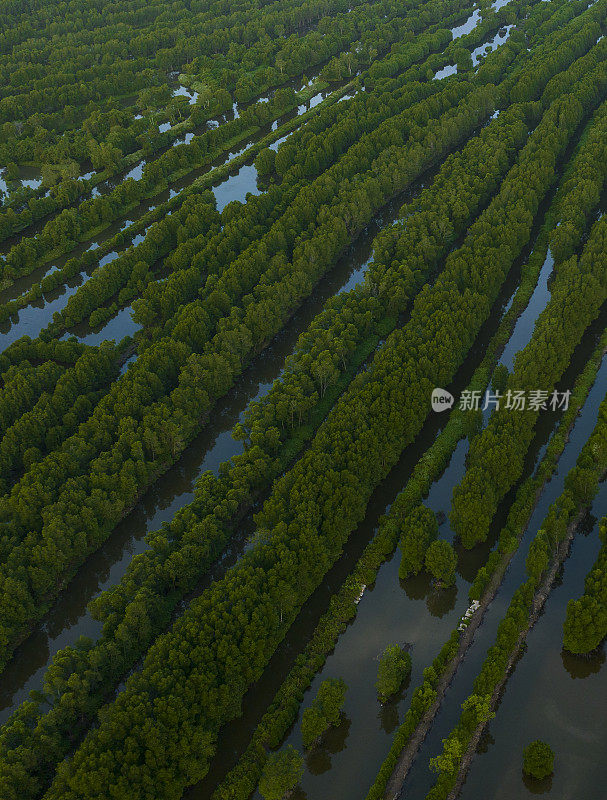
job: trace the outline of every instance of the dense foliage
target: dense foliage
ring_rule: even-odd
[[[259,789],[264,800],[283,800],[299,782],[303,774],[303,760],[300,754],[292,747],[286,747],[282,751],[272,754],[268,759],[259,783]]]
[[[1,280],[10,298],[0,310],[7,330],[72,281],[80,282],[36,339],[20,338],[0,354],[0,663],[3,667],[89,556],[206,427],[213,428],[218,401],[240,386],[249,366],[274,343],[350,249],[388,207],[401,208],[374,238],[364,277],[351,291],[337,292],[302,330],[277,380],[246,407],[232,433],[242,451],[197,481],[193,499],[145,540],[145,547],[90,606],[103,628],[96,642],[83,638],[50,658],[41,688],[0,728],[0,783],[7,800],[174,797],[206,774],[226,724],[240,716],[243,698],[264,673],[284,636],[348,544],[377,490],[404,453],[417,458],[430,413],[431,390],[469,375],[483,359],[479,384],[488,385],[502,339],[488,346],[490,326],[532,243],[550,193],[558,188],[549,244],[555,260],[548,303],[511,375],[502,367],[493,374],[493,390],[555,387],[607,297],[605,221],[592,222],[605,185],[607,46],[600,38],[607,2],[513,0],[497,12],[484,1],[476,29],[454,41],[450,29],[471,12],[464,0],[261,2],[100,3],[85,14],[68,0],[60,22],[47,0],[22,11],[7,0],[0,42],[0,159],[10,191],[0,211]],[[471,434],[467,471],[453,501],[452,523],[465,548],[484,540],[499,504],[519,478],[538,414],[495,414],[480,434],[478,417],[453,412],[434,460],[419,460],[414,481],[397,501],[349,583],[337,592],[320,630],[299,660],[259,736],[233,797],[246,798],[256,785],[264,797],[280,799],[300,781],[304,762],[290,747],[273,752],[296,717],[302,695],[383,559],[400,543],[402,579],[426,569],[440,586],[454,584],[457,551],[438,535],[437,517],[422,501],[459,437]],[[565,518],[593,497],[604,444],[595,432],[592,452],[567,483],[567,501],[537,536],[526,563],[529,579],[495,662],[501,667],[534,589],[544,577]],[[565,645],[579,653],[605,628],[600,563],[567,614]],[[488,666],[464,709],[459,739],[434,765],[451,780],[466,735],[490,714],[490,693],[500,669]],[[309,747],[340,720],[346,684],[328,679],[301,718],[303,745]],[[459,645],[455,631],[416,690],[398,736],[407,738],[434,701],[440,677]],[[132,340],[90,348],[69,337],[73,330],[103,325],[131,302],[139,331]],[[210,188],[256,156],[261,193],[218,208]],[[394,645],[381,658],[377,689],[382,700],[396,692],[412,668],[409,654]],[[233,566],[220,564],[225,547],[254,514],[255,535]],[[469,53],[507,23],[509,40],[474,68]],[[470,592],[479,596],[515,535],[488,558]],[[18,174],[32,165],[44,174],[40,190],[16,190]],[[296,107],[323,86],[338,89],[300,118]],[[197,97],[174,95],[176,75]],[[433,78],[449,63],[460,73],[444,81]],[[91,239],[113,224],[116,232],[98,245]],[[142,177],[123,179],[134,164]],[[220,561],[201,589],[199,581]]]
[[[540,780],[547,777],[553,773],[554,769],[554,753],[548,744],[540,740],[535,740],[528,745],[524,750],[523,755],[523,770],[527,775]]]
[[[378,696],[382,701],[386,701],[400,689],[404,681],[409,675],[411,671],[411,658],[410,654],[397,645],[387,647],[381,656],[378,671],[378,675],[376,685]]]
[[[301,723],[302,740],[305,747],[311,747],[332,726],[336,726],[339,722],[347,688],[343,679],[325,679],[320,685],[312,704],[303,713]]]
[[[430,544],[426,552],[425,559],[425,566],[439,586],[451,586],[455,581],[455,571],[457,563],[457,557],[452,545],[448,542],[441,539],[437,539]]]
[[[607,525],[604,519],[600,528],[600,535],[603,544],[593,567],[586,577],[584,593],[578,599],[571,599],[568,604],[566,618],[564,623],[563,644],[566,650],[576,654],[586,654],[596,649],[607,636]]]

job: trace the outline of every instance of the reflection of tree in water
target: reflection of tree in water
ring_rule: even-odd
[[[487,753],[490,748],[495,744],[495,740],[488,728],[485,728],[479,740],[476,751],[479,754],[483,754]]]
[[[594,530],[599,521],[597,517],[593,515],[590,509],[588,509],[585,514],[578,527],[577,535],[582,535],[587,536],[591,534]]]
[[[606,660],[605,647],[604,642],[599,649],[587,656],[575,655],[562,649],[561,656],[563,665],[566,670],[572,679],[583,679],[599,672]]]
[[[438,588],[434,586],[433,579],[427,572],[423,571],[416,576],[413,576],[404,580],[400,579],[400,584],[409,599],[414,600],[419,600],[426,599],[428,610],[434,616],[440,618],[455,608],[457,593],[457,587]]]
[[[337,726],[329,728],[323,736],[319,744],[310,749],[305,756],[306,766],[311,775],[320,775],[328,771],[331,767],[331,755],[344,751],[351,724],[351,719],[342,713],[340,724]]]
[[[420,600],[425,599],[432,587],[432,581],[430,576],[426,572],[422,572],[417,575],[404,579],[399,579],[400,584],[409,599],[414,600]]]
[[[391,734],[395,731],[399,724],[399,712],[398,708],[400,703],[409,687],[411,678],[411,673],[409,673],[403,682],[398,692],[394,695],[385,703],[381,704],[377,715],[380,722],[381,727],[387,734]]]
[[[435,588],[433,587],[427,598],[427,607],[431,615],[437,617],[441,618],[447,613],[451,611],[455,608],[457,596],[457,586],[443,588]]]
[[[553,776],[551,775],[544,779],[539,780],[529,777],[521,770],[523,782],[528,791],[533,794],[542,794],[550,792],[552,787]]]
[[[494,543],[494,539],[488,539],[487,541],[479,544],[470,549],[465,549],[458,540],[454,545],[457,556],[457,562],[456,573],[468,583],[472,583],[480,567],[485,564]]]
[[[432,576],[425,572],[420,573],[404,580],[400,579],[400,584],[409,600],[425,600],[429,611],[433,617],[442,617],[450,611],[453,611],[457,597],[457,586],[450,586],[446,588],[435,588]]]

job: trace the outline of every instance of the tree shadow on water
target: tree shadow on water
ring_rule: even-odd
[[[552,788],[553,776],[551,775],[543,779],[538,779],[528,776],[522,771],[521,771],[523,782],[528,791],[533,794],[542,794],[550,792]]]
[[[411,679],[410,673],[404,681],[398,692],[394,695],[386,702],[381,704],[377,716],[380,722],[381,727],[384,732],[390,735],[395,731],[400,723],[399,716],[399,705],[409,687]]]
[[[331,756],[344,750],[351,725],[351,720],[343,713],[339,725],[331,728],[323,735],[319,743],[310,749],[305,756],[306,766],[311,775],[320,775],[331,769]]]
[[[427,598],[427,608],[431,615],[435,617],[441,618],[455,608],[457,596],[457,586],[453,586],[443,588],[433,587]]]
[[[575,655],[563,649],[561,653],[562,664],[565,669],[573,679],[583,679],[599,672],[605,663],[606,657],[604,643],[600,648],[587,656],[581,656]]]

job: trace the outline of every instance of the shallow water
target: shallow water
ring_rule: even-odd
[[[487,41],[476,48],[471,52],[473,66],[478,66],[483,57],[490,52],[495,50],[506,42],[514,25],[508,25],[498,31],[493,38]]]
[[[595,521],[576,534],[561,576],[549,596],[541,617],[528,635],[526,647],[507,683],[496,715],[483,739],[482,751],[476,755],[461,794],[462,800],[480,800],[489,797],[505,800],[515,797],[523,800],[541,794],[552,800],[562,800],[603,797],[607,770],[604,757],[607,749],[607,734],[604,722],[607,715],[607,672],[604,646],[589,658],[576,657],[562,651],[562,633],[568,599],[580,597],[584,590],[584,578],[593,565],[599,550],[598,522],[607,511],[607,483],[602,483],[594,502],[590,519]],[[546,740],[556,753],[554,776],[543,781],[531,780],[522,775],[522,749],[536,738]]]
[[[481,13],[480,9],[476,9],[464,23],[451,29],[454,40],[470,33],[476,28],[481,19]]]
[[[446,737],[458,721],[461,703],[472,693],[474,679],[479,671],[489,646],[493,643],[497,626],[502,618],[516,589],[525,578],[525,562],[529,545],[543,521],[549,507],[561,494],[567,473],[573,467],[582,448],[595,425],[599,406],[604,397],[607,384],[607,358],[603,358],[597,377],[580,414],[576,421],[555,472],[543,491],[527,526],[520,545],[511,562],[497,595],[486,613],[482,624],[476,633],[473,644],[459,668],[431,728],[405,781],[403,788],[404,796],[423,798],[432,786],[436,776],[428,770],[428,760],[440,752],[442,739]]]
[[[457,73],[457,65],[447,65],[440,70],[435,73],[433,80],[441,80]]]

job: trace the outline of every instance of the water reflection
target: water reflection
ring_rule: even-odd
[[[508,25],[498,31],[492,40],[489,41],[482,44],[473,50],[471,54],[473,64],[475,67],[479,65],[480,61],[489,53],[494,51],[508,40],[511,31],[514,25]]]
[[[605,647],[605,642],[597,651],[586,656],[575,655],[563,649],[561,652],[561,658],[563,667],[572,679],[585,679],[600,672],[606,660]]]
[[[340,724],[337,726],[329,728],[322,737],[320,742],[305,752],[305,764],[310,774],[318,776],[330,770],[332,765],[331,755],[335,755],[343,751],[346,747],[346,743],[352,722],[346,714],[342,714]]]
[[[470,33],[476,28],[481,19],[481,13],[480,9],[476,9],[464,23],[451,29],[452,35],[454,40]]]
[[[482,754],[488,752],[491,747],[495,744],[495,739],[491,734],[488,728],[485,728],[479,740],[476,751],[477,752]]]
[[[602,483],[593,504],[594,525],[590,533],[576,534],[559,583],[552,589],[541,616],[527,637],[527,645],[507,683],[496,718],[491,722],[491,732],[496,742],[490,751],[477,757],[468,776],[461,795],[464,800],[477,800],[490,796],[500,800],[546,793],[556,800],[572,798],[601,797],[607,774],[604,757],[607,740],[604,722],[607,711],[607,671],[605,667],[605,644],[588,658],[576,657],[562,650],[563,627],[568,600],[583,593],[585,576],[594,563],[601,544],[598,534],[598,520],[607,508],[607,483]],[[522,748],[536,737],[547,741],[556,753],[554,782],[528,780],[521,772]]]
[[[553,777],[552,775],[540,780],[532,778],[527,775],[521,770],[521,774],[522,780],[525,786],[531,794],[536,795],[545,794],[551,791],[553,783]]]
[[[433,80],[441,80],[446,78],[452,75],[457,74],[458,68],[457,70],[457,65],[447,65],[440,70],[435,73]]]
[[[455,609],[457,597],[457,586],[445,587],[438,587],[434,585],[428,595],[427,600],[427,608],[431,615],[435,617],[442,618],[447,614]]]
[[[377,715],[382,729],[388,735],[392,735],[399,725],[402,717],[399,713],[399,707],[403,705],[402,701],[410,687],[411,681],[410,675],[408,675],[397,693],[387,701],[380,704],[380,709]]]

